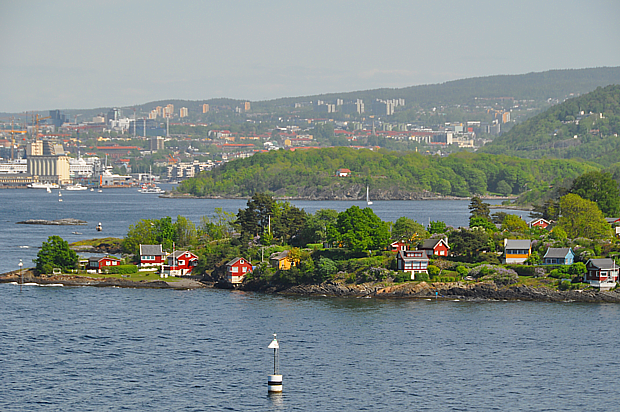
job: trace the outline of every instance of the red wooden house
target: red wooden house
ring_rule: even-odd
[[[251,264],[246,259],[242,258],[236,258],[226,264],[226,268],[227,278],[230,283],[235,284],[242,283],[244,278],[246,274],[252,272],[253,268]]]
[[[535,227],[539,227],[545,229],[552,223],[547,220],[542,218],[538,218],[528,222],[528,226],[531,228]]]
[[[166,262],[167,253],[162,250],[162,245],[144,245],[140,244],[139,248],[140,256],[140,267],[159,267],[163,266]]]
[[[426,251],[428,255],[433,256],[449,256],[449,252],[450,248],[446,239],[442,238],[437,239],[428,239],[424,240],[422,245],[417,249]]]
[[[608,290],[616,286],[618,279],[619,267],[613,259],[607,258],[601,259],[589,259],[586,263],[587,272],[584,279],[586,283],[590,283],[591,286],[600,288],[602,290]]]
[[[174,276],[189,276],[198,263],[198,256],[188,251],[176,251],[169,255],[168,258],[167,264],[163,266],[163,272],[162,270],[163,277]]]
[[[87,272],[92,273],[106,273],[107,269],[113,266],[117,266],[121,264],[120,259],[110,256],[104,257],[93,257],[89,258],[87,266]]]
[[[390,246],[392,251],[394,251],[398,252],[402,250],[407,250],[407,244],[401,240],[400,241],[396,241],[391,243]]]

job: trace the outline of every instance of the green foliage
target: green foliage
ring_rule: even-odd
[[[415,152],[358,150],[344,147],[334,147],[314,150],[290,151],[282,150],[256,154],[249,158],[232,161],[210,171],[201,173],[195,178],[186,179],[175,190],[180,193],[189,193],[196,196],[226,195],[231,196],[252,196],[257,193],[285,193],[291,196],[326,198],[336,193],[357,192],[362,199],[367,185],[384,190],[416,192],[429,191],[446,195],[466,197],[487,192],[487,188],[496,188],[501,180],[513,188],[513,193],[518,194],[528,190],[548,190],[550,184],[561,178],[573,179],[583,173],[595,168],[575,161],[545,159],[536,161],[513,158],[507,156],[460,152],[446,157],[425,156]],[[344,178],[334,177],[335,170],[342,167],[349,168],[354,176]]]
[[[489,241],[490,239],[485,230],[470,230],[463,228],[450,234],[450,243],[452,254],[465,257],[470,262],[476,262],[480,257],[481,253],[489,248]]]
[[[37,254],[37,258],[32,261],[36,264],[36,272],[48,274],[51,273],[54,268],[59,268],[64,271],[75,269],[78,262],[78,257],[75,251],[71,250],[67,242],[58,236],[50,236],[46,242],[43,242],[40,250]]]
[[[511,232],[521,232],[523,233],[528,231],[528,225],[524,220],[519,217],[515,215],[510,214],[505,217],[502,223],[502,229]]]
[[[389,242],[389,235],[388,226],[375,215],[371,208],[367,208],[361,209],[355,205],[350,208],[340,213],[339,213],[333,234],[334,238],[328,240],[339,243],[353,251],[380,250],[386,247]]]
[[[418,223],[412,219],[405,217],[401,217],[396,220],[392,227],[391,239],[396,240],[404,240],[413,242],[414,241],[427,238],[428,234],[423,225]]]
[[[330,258],[320,257],[318,263],[314,266],[316,266],[316,271],[318,275],[318,280],[323,281],[329,278],[337,273],[338,269],[335,263]]]
[[[456,272],[462,277],[464,277],[468,275],[469,269],[468,268],[462,265],[460,265],[456,267]]]
[[[472,218],[482,218],[490,221],[490,204],[483,202],[481,198],[477,196],[471,197],[471,201],[469,207],[470,213],[470,222]]]
[[[427,229],[429,234],[444,233],[445,233],[447,229],[447,225],[442,221],[430,221],[428,229]]]
[[[586,200],[575,194],[568,194],[560,199],[560,205],[562,212],[559,222],[559,227],[563,229],[569,238],[573,238],[583,237],[591,239],[609,238],[611,233],[610,225],[606,221],[601,211],[593,201]]]
[[[497,227],[489,220],[487,218],[475,216],[476,217],[470,217],[470,227],[473,228],[478,227],[482,228],[488,232],[492,232],[497,231]]]
[[[220,207],[215,208],[213,217],[203,216],[201,219],[201,224],[198,230],[200,234],[206,238],[206,240],[217,240],[229,238],[231,237],[234,231],[233,223],[236,218],[235,214],[225,211]]]
[[[597,171],[593,171],[584,174],[575,179],[569,192],[580,196],[581,198],[595,202],[605,216],[617,216],[620,211],[620,190],[617,182],[613,179],[611,174]]]
[[[440,273],[440,268],[434,265],[428,265],[427,270],[428,273],[431,278],[433,278],[439,275]]]
[[[603,88],[600,87],[589,93],[566,101],[553,107],[521,124],[517,125],[508,132],[497,138],[491,143],[480,149],[481,152],[505,154],[527,158],[578,158],[595,161],[600,164],[607,166],[617,162],[620,150],[620,85],[611,85]]]
[[[428,273],[419,273],[415,274],[415,279],[413,280],[420,281],[424,281],[428,282],[430,279],[430,277]],[[411,275],[406,275],[409,276]]]

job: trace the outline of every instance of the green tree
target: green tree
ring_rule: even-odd
[[[476,217],[480,217],[490,221],[490,204],[483,202],[481,198],[477,196],[471,197],[471,201],[469,207],[470,213],[470,220]]]
[[[195,244],[197,240],[197,231],[194,223],[190,220],[184,217],[179,215],[175,223],[174,222],[175,237],[178,247],[186,247]]]
[[[485,229],[485,230],[489,232],[493,232],[497,231],[497,228],[494,223],[493,223],[489,220],[485,218],[477,216],[473,216],[475,217],[470,217],[470,228],[480,227]]]
[[[573,194],[564,195],[560,200],[560,205],[562,214],[559,220],[559,227],[563,229],[569,238],[583,237],[592,239],[607,238],[611,236],[611,227],[606,221],[601,211],[595,202],[581,198],[579,195]]]
[[[598,206],[605,216],[617,216],[620,211],[620,190],[617,182],[615,181],[610,173],[596,171],[592,171],[579,176],[573,183],[569,192],[580,196],[581,198],[595,202]]]
[[[37,272],[47,274],[51,273],[54,268],[59,268],[65,271],[72,269],[75,269],[78,262],[78,257],[75,251],[70,248],[67,242],[58,236],[50,236],[47,241],[42,243],[42,247],[33,261],[36,265]]]
[[[173,247],[173,244],[176,240],[176,231],[174,226],[172,222],[172,218],[168,216],[154,221],[155,231],[155,243],[161,244],[163,249],[167,251],[172,251]]]
[[[396,220],[392,227],[391,236],[392,240],[400,240],[415,241],[426,238],[428,237],[428,233],[425,229],[424,226],[418,223],[414,220],[406,217],[401,217]]]
[[[505,196],[507,196],[511,194],[513,190],[511,186],[504,180],[500,180],[497,184],[496,188],[497,192]]]
[[[264,193],[256,193],[248,200],[246,209],[240,209],[237,215],[237,223],[240,227],[242,234],[251,237],[262,234],[268,231],[271,219],[275,217],[277,205],[272,196]]]
[[[213,217],[204,216],[201,218],[201,222],[199,230],[202,235],[206,236],[208,240],[217,240],[231,237],[234,230],[233,222],[235,221],[236,217],[234,213],[224,211],[221,207],[215,208]]]
[[[430,221],[429,224],[428,229],[428,233],[431,234],[441,233],[445,233],[447,229],[447,225],[442,221]]]
[[[530,214],[530,217],[534,219],[542,218],[551,221],[557,221],[559,217],[560,209],[559,200],[550,199],[550,200],[545,201],[545,203],[541,205],[533,205],[533,210]]]
[[[331,241],[339,242],[344,246],[354,251],[378,250],[386,247],[389,241],[389,234],[388,225],[376,216],[370,208],[361,209],[357,206],[353,206],[344,212],[339,213],[335,228],[335,232],[331,232],[336,236]]]
[[[302,243],[306,244],[311,243],[326,242],[328,237],[327,232],[328,227],[334,227],[337,221],[338,213],[336,210],[328,209],[320,209],[313,214],[307,216],[306,222],[302,230],[301,236],[302,238]]]
[[[510,232],[528,232],[528,226],[526,222],[518,216],[512,214],[508,214],[505,218],[502,223],[502,230],[506,230]]]
[[[478,260],[482,252],[488,249],[489,239],[490,239],[486,231],[477,229],[470,230],[461,228],[461,229],[451,233],[450,238],[450,244],[452,253],[458,256],[464,256],[472,263]]]
[[[157,243],[157,231],[155,227],[155,221],[150,219],[143,219],[129,226],[128,232],[122,242],[122,248],[124,253],[134,255],[134,256],[139,254],[139,244],[153,244]]]

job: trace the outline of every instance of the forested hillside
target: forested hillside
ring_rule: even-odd
[[[527,158],[553,157],[558,158],[578,158],[594,161],[604,166],[609,166],[619,161],[620,149],[620,89],[620,85],[611,85],[567,101],[552,108],[515,127],[480,150],[487,153],[504,154]]]
[[[340,147],[333,148],[290,151],[282,150],[256,154],[250,158],[233,161],[211,171],[201,173],[198,177],[186,180],[179,185],[176,192],[200,196],[247,197],[260,192],[266,192],[285,197],[316,199],[363,199],[368,184],[373,199],[413,199],[437,195],[466,197],[477,194],[495,193],[505,195],[545,190],[551,185],[558,185],[567,179],[571,180],[583,173],[596,168],[580,162],[547,159],[531,160],[484,154],[460,153],[446,157],[424,156],[414,152],[374,151]],[[349,168],[352,175],[348,177],[335,177],[336,169]]]

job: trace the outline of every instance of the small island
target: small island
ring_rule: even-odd
[[[70,246],[61,238],[52,236],[43,246],[35,262],[37,267],[27,272],[29,281],[51,284],[136,287],[210,287],[283,294],[352,297],[481,300],[507,300],[620,302],[620,292],[616,291],[620,245],[614,236],[620,219],[603,217],[620,213],[620,192],[608,173],[588,172],[573,181],[566,194],[534,208],[531,222],[504,212],[490,213],[490,205],[478,197],[471,198],[469,227],[452,228],[440,221],[431,221],[427,227],[403,216],[394,222],[382,222],[370,208],[351,207],[341,213],[326,208],[310,214],[285,201],[276,200],[271,194],[256,193],[236,215],[216,208],[215,216],[202,217],[199,226],[182,216],[140,220],[130,227],[124,239],[99,239]],[[87,250],[108,255],[79,260],[74,250]],[[2,281],[16,281],[16,272],[2,276]]]

